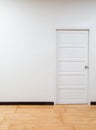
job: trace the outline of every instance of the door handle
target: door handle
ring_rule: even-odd
[[[90,67],[86,66],[85,65],[85,69],[88,69]]]

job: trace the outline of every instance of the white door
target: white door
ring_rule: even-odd
[[[57,30],[57,89],[56,100],[57,104],[75,104],[84,103],[88,103],[87,91],[88,73],[88,30]]]

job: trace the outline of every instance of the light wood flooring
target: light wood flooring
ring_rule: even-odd
[[[57,105],[53,106],[0,106],[0,130],[96,130],[96,106],[80,105]]]

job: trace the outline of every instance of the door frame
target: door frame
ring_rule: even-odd
[[[54,37],[56,51],[55,52],[55,91],[54,100],[54,104],[56,104],[57,85],[56,86],[57,81],[56,79],[57,75],[56,77],[57,67],[56,67],[57,65],[56,59],[57,54],[56,39],[56,34],[57,30],[80,30],[78,31],[83,30],[87,30],[89,32],[88,35],[89,33],[88,38],[88,42],[89,40],[88,44],[89,48],[88,46],[88,53],[89,51],[88,56],[88,62],[89,66],[88,75],[88,84],[87,82],[88,86],[88,91],[87,89],[88,97],[88,102],[89,106],[91,102],[92,101],[94,100],[92,96],[93,93],[91,92],[95,91],[92,89],[95,88],[94,75],[93,75],[95,67],[94,64],[94,54],[93,50],[94,48],[95,42],[94,38],[96,34],[96,26],[90,26],[92,27],[88,26],[83,27],[81,26],[67,26],[61,27],[63,26],[59,26],[54,29],[55,34],[54,32],[55,36]]]
[[[59,31],[63,32],[63,31],[66,31],[67,32],[67,31],[70,31],[71,32],[71,31],[76,31],[76,32],[79,32],[82,31],[83,32],[83,31],[88,33],[87,37],[88,36],[88,39],[87,40],[88,40],[88,42],[87,42],[87,48],[86,49],[87,49],[87,59],[86,59],[87,60],[87,66],[88,66],[87,73],[84,74],[86,75],[86,86],[85,87],[87,87],[86,93],[87,93],[87,102],[85,104],[88,104],[88,79],[89,79],[89,30],[88,29],[56,29],[56,34]],[[56,43],[56,47],[57,49],[56,49],[56,54],[58,50],[58,48]],[[57,67],[58,66],[56,62],[56,71],[57,71]],[[56,97],[56,103],[57,103],[57,97]],[[56,85],[56,89],[59,89],[57,88],[57,85]],[[80,103],[80,104],[84,104],[84,103]],[[57,84],[57,81],[56,81],[56,84]],[[75,104],[75,103],[72,103],[72,104]],[[57,75],[56,76],[57,77]],[[57,56],[56,57],[57,57]],[[86,64],[85,64],[86,65]],[[87,74],[87,75],[86,74]],[[56,93],[57,93],[57,92]],[[78,103],[79,104],[79,103]]]

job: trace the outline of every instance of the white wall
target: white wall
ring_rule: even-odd
[[[0,101],[53,101],[55,97],[56,81],[56,28],[61,28],[74,26],[83,27],[93,27],[93,25],[96,25],[96,1],[94,0],[57,0],[59,1],[53,0],[1,0],[0,3]],[[91,85],[90,92],[90,100],[96,100],[96,89],[95,85],[96,79],[95,81],[96,75],[96,53],[94,48],[96,47],[95,42],[95,34],[92,41],[91,52],[91,58],[90,71],[90,80],[91,78],[90,87]]]

